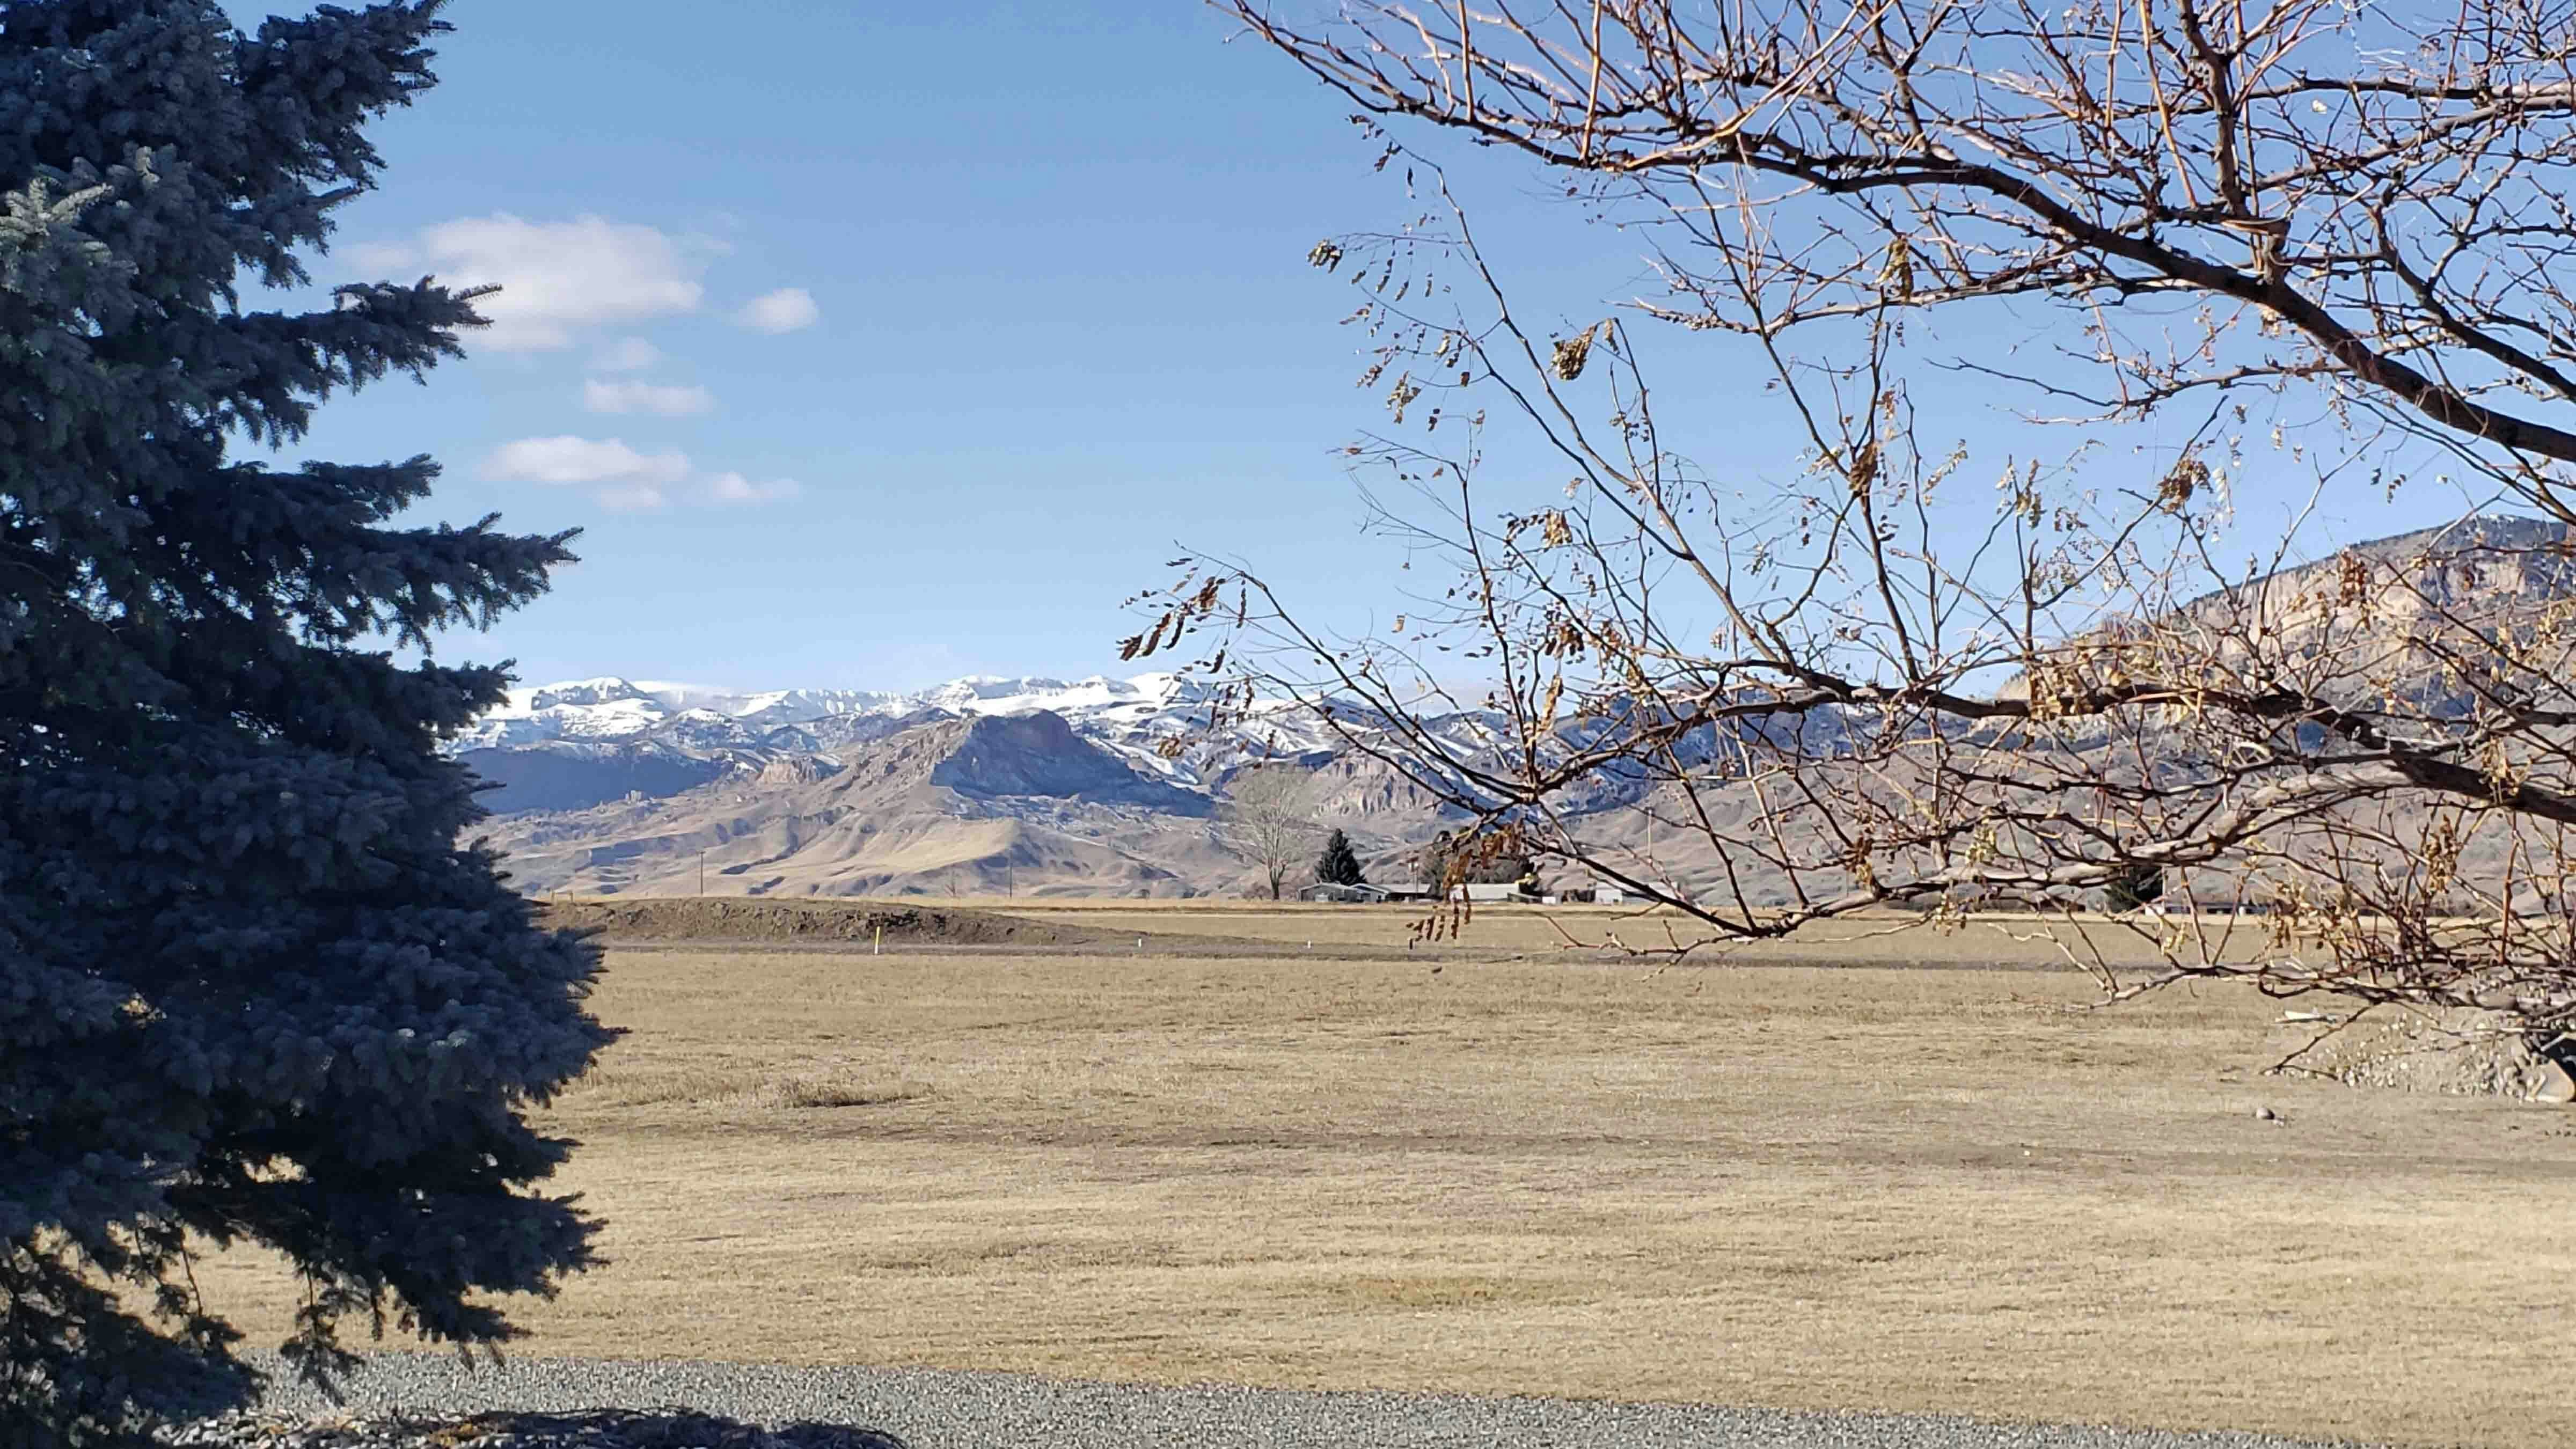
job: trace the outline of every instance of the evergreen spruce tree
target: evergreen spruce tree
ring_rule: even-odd
[[[250,1387],[238,1339],[189,1289],[192,1242],[267,1244],[300,1269],[311,1291],[287,1356],[313,1376],[345,1368],[341,1319],[472,1347],[513,1331],[474,1291],[545,1292],[590,1261],[591,1220],[542,1188],[571,1145],[535,1134],[521,1115],[582,1071],[609,1035],[585,1011],[596,948],[538,925],[487,854],[458,835],[480,817],[469,775],[436,747],[504,693],[501,670],[424,662],[434,631],[481,624],[540,593],[569,539],[398,522],[437,475],[431,460],[276,467],[226,457],[237,442],[292,443],[325,396],[454,357],[477,295],[422,283],[344,287],[320,310],[246,310],[241,284],[298,285],[338,203],[368,188],[380,163],[362,128],[428,86],[439,0],[324,9],[241,35],[214,0],[7,0],[0,4],[0,1443],[19,1449],[133,1442],[154,1420],[232,1403]]]
[[[2159,900],[2164,892],[2163,870],[2159,865],[2149,862],[2136,865],[2116,876],[2105,889],[2106,904],[2114,913],[2135,910]]]
[[[1335,828],[1328,838],[1315,868],[1316,879],[1321,883],[1353,886],[1365,883],[1361,867],[1349,839],[1343,830]]]

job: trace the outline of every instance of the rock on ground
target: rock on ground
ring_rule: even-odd
[[[1873,1413],[1802,1413],[1707,1406],[1372,1392],[1313,1392],[1216,1386],[1162,1387],[932,1369],[805,1368],[750,1364],[523,1359],[478,1371],[441,1356],[381,1356],[348,1385],[350,1421],[302,1417],[331,1411],[300,1388],[280,1388],[265,1408],[282,1437],[203,1437],[182,1442],[208,1449],[905,1449],[1775,1449],[2297,1449],[2293,1441],[2230,1433],[2187,1433],[2079,1426],[2003,1425],[1939,1416]],[[659,1411],[622,1417],[594,1412],[602,1406]],[[518,1411],[515,1419],[476,1419],[495,1410]],[[321,1437],[345,1421],[352,1437]],[[423,1418],[363,1418],[402,1410]]]
[[[874,1430],[836,1425],[796,1424],[773,1429],[686,1410],[647,1411],[602,1409],[576,1413],[486,1412],[461,1416],[406,1412],[385,1414],[249,1412],[193,1425],[162,1437],[174,1449],[447,1449],[909,1449],[899,1438]]]
[[[2333,1028],[2289,1063],[2291,1070],[2328,1077],[2351,1085],[2459,1095],[2490,1095],[2543,1103],[2566,1103],[2576,1099],[2576,1082],[2564,1068],[2530,1048],[2522,1032],[2502,1013],[2457,1008],[2445,1012],[2385,1011]]]

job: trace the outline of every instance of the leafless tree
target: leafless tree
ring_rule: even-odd
[[[2495,1006],[2544,1031],[2576,1025],[2569,827],[2576,824],[2576,586],[2568,467],[2576,457],[2576,10],[2561,1],[2465,0],[2458,7],[1914,0],[1493,0],[1412,7],[1353,0],[1313,25],[1251,0],[1218,0],[1258,37],[1348,97],[1433,204],[1403,232],[1319,244],[1314,263],[1354,274],[1395,428],[1353,445],[1352,460],[1422,501],[1391,517],[1457,569],[1453,588],[1419,598],[1393,636],[1349,642],[1310,631],[1251,571],[1201,564],[1164,595],[1138,654],[1221,624],[1223,670],[1248,690],[1297,693],[1369,753],[1478,822],[1691,918],[1663,949],[1688,954],[1898,905],[1943,928],[1990,904],[2056,913],[2058,942],[2120,995],[2188,976],[2244,976],[2279,994],[2334,989],[2375,1002]],[[1426,149],[1442,132],[1521,152],[1648,246],[1660,288],[1583,327],[1525,323]],[[1660,323],[1739,349],[1804,436],[1803,473],[1763,496],[1684,457],[1645,363]],[[2476,484],[2456,527],[2302,566],[2298,524],[2245,538],[2229,507],[2252,448],[2326,498],[2378,497],[2427,465]],[[1934,370],[2007,388],[2083,436],[2051,461],[1918,445],[1917,401]],[[2186,914],[2118,916],[2164,963],[2143,975],[2116,970],[2087,914],[2145,877]],[[1484,451],[1505,427],[1571,475],[1560,501],[1497,488]],[[2049,346],[1936,355],[1930,322],[2030,318]],[[1959,497],[1967,467],[2001,472],[1991,509]]]
[[[1313,778],[1307,772],[1292,765],[1274,764],[1246,768],[1229,784],[1220,812],[1220,828],[1229,847],[1260,866],[1272,900],[1281,899],[1289,872],[1312,853],[1317,833]]]

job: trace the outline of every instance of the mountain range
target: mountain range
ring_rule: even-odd
[[[1212,770],[1222,774],[1230,749],[1175,749],[1190,734],[1193,709],[1204,723],[1212,690],[1173,674],[1147,674],[1128,679],[967,678],[915,693],[801,689],[749,693],[603,677],[513,691],[507,704],[482,717],[451,746],[497,787],[485,802],[497,812],[574,809],[621,799],[633,791],[660,797],[795,757],[825,758],[920,725],[961,718],[1054,713],[1087,740],[1149,775],[1203,789]],[[1295,710],[1279,710],[1257,728],[1232,731],[1230,742],[1286,757],[1329,750],[1329,734]]]
[[[528,892],[767,895],[1244,894],[1261,875],[1218,828],[1216,802],[1246,766],[1285,761],[1311,772],[1315,821],[1350,832],[1372,880],[1411,879],[1418,846],[1455,821],[1420,787],[1341,740],[1314,714],[1282,702],[1208,728],[1215,691],[1199,681],[1164,673],[1069,680],[976,676],[914,693],[804,689],[746,692],[604,677],[518,690],[451,745],[492,787],[483,798],[499,818],[482,827]],[[2401,594],[2453,613],[2472,604],[2517,614],[2576,593],[2567,563],[2546,550],[2566,536],[2558,525],[2487,519],[2456,539],[2416,534],[2360,546],[2352,554],[2405,569],[2425,550],[2475,563],[2430,566]],[[2357,658],[2355,627],[2402,648],[2410,610],[2391,597],[2374,613],[2335,607],[2335,574],[2352,555],[2279,572],[2223,606],[2260,615],[2256,636],[2313,635],[2331,660]],[[1643,846],[1652,841],[1637,783],[1605,775],[1558,800],[1598,842]],[[1431,722],[1463,757],[1476,753],[1494,721],[1466,712]],[[1704,861],[1667,831],[1655,864],[1688,886]],[[1699,803],[1717,829],[1757,808],[1719,787]],[[1818,714],[1797,728],[1831,732],[1834,718]],[[2186,618],[2220,607],[2215,597],[2183,607]],[[1591,725],[1572,720],[1558,727],[1570,740]]]
[[[968,678],[912,694],[833,689],[738,692],[603,677],[519,690],[455,741],[454,751],[493,786],[483,800],[500,817],[484,828],[526,891],[688,894],[712,895],[1065,894],[1189,895],[1246,889],[1258,872],[1227,845],[1215,821],[1214,796],[1246,764],[1290,761],[1317,773],[1317,814],[1375,846],[1380,869],[1403,873],[1405,847],[1435,833],[1442,821],[1429,797],[1379,765],[1337,757],[1331,732],[1309,713],[1282,706],[1206,730],[1211,690],[1167,673],[1123,679]]]

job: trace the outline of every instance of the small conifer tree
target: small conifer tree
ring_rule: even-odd
[[[319,310],[253,310],[241,284],[301,285],[337,204],[369,187],[380,162],[362,127],[427,87],[440,0],[325,8],[242,35],[214,0],[12,0],[0,5],[0,1444],[22,1449],[137,1443],[158,1422],[238,1403],[254,1380],[186,1272],[194,1244],[248,1242],[278,1251],[309,1287],[288,1359],[316,1377],[348,1366],[334,1329],[345,1317],[471,1348],[513,1333],[482,1292],[544,1292],[591,1260],[592,1223],[569,1198],[539,1192],[572,1145],[534,1133],[522,1113],[580,1074],[609,1035],[584,1009],[596,947],[539,925],[485,850],[458,837],[480,817],[471,776],[438,745],[504,695],[504,672],[428,660],[437,631],[482,624],[542,592],[569,539],[396,521],[437,476],[432,461],[277,466],[227,457],[238,443],[292,444],[324,396],[455,357],[477,295],[432,284],[344,286]]]
[[[2106,904],[2114,913],[2139,909],[2160,899],[2164,890],[2163,871],[2159,865],[2150,862],[2134,865],[2113,879],[2105,889]]]
[[[1348,836],[1343,830],[1336,828],[1330,833],[1314,870],[1319,883],[1349,886],[1364,884],[1362,869]]]

